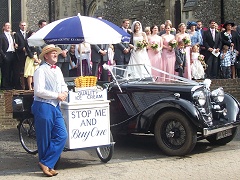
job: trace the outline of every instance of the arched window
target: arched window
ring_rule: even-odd
[[[5,22],[10,22],[12,26],[12,30],[14,31],[18,30],[19,24],[19,23],[21,20],[21,0],[0,0],[0,25],[1,29],[2,27]]]
[[[96,0],[94,0],[90,3],[87,14],[89,16],[94,16],[97,8],[97,5]]]

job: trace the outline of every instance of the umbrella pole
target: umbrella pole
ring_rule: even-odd
[[[83,74],[82,69],[82,50],[81,45],[82,43],[79,44],[80,54],[80,61],[79,59],[80,63],[79,61],[80,65],[80,76],[84,76],[81,74]]]

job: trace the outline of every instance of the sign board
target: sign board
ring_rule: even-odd
[[[91,147],[106,145],[110,145],[110,130],[109,107],[109,101],[96,101],[96,102],[79,104],[61,103],[61,110],[63,114],[65,121],[68,133],[68,138],[65,147],[69,149],[73,149]]]
[[[78,88],[77,87],[76,92],[69,91],[68,98],[67,102],[71,103],[75,102],[79,103],[85,101],[91,101],[107,100],[107,89],[90,88]]]

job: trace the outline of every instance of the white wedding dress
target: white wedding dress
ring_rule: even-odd
[[[150,60],[148,56],[146,48],[141,49],[137,49],[137,44],[138,42],[143,40],[143,36],[136,36],[138,37],[133,37],[133,41],[134,49],[132,50],[130,58],[129,63],[124,74],[124,77],[127,78],[139,78],[150,77],[151,75],[151,65]],[[130,65],[135,65],[138,64],[143,64],[138,66],[132,66]],[[146,69],[142,65],[145,65]]]

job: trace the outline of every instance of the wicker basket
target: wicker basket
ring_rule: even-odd
[[[13,95],[28,94],[33,94],[33,90],[8,90],[4,91],[4,96],[5,108],[5,112],[8,113],[12,113],[12,99]]]

